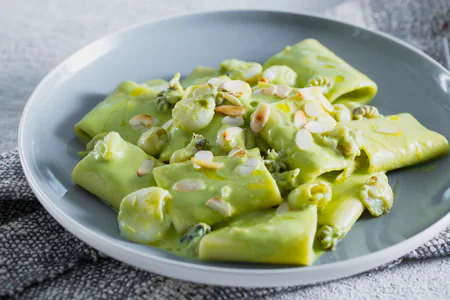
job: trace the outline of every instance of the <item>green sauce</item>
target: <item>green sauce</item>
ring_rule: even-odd
[[[134,242],[145,244],[180,256],[207,261],[236,261],[296,265],[310,265],[325,252],[335,249],[366,209],[375,217],[388,213],[399,190],[399,180],[391,190],[386,172],[416,164],[447,154],[450,147],[445,137],[424,127],[408,113],[381,117],[375,107],[366,105],[377,93],[377,85],[368,77],[348,64],[316,40],[308,39],[284,49],[263,64],[232,59],[224,60],[217,68],[199,67],[181,81],[178,73],[168,82],[160,79],[150,80],[140,84],[130,81],[119,84],[115,90],[75,125],[75,134],[88,146],[80,154],[83,158],[73,170],[73,181],[105,202],[119,212],[118,223],[122,236]],[[437,162],[408,170],[412,172],[433,172],[437,167]]]

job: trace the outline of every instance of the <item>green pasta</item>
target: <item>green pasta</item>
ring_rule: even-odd
[[[307,39],[274,55],[265,64],[225,58],[216,68],[198,67],[183,80],[178,72],[169,82],[160,79],[150,80],[140,84],[130,81],[123,82],[104,100],[75,125],[75,132],[87,148],[78,154],[83,158],[75,167],[72,174],[73,181],[118,211],[118,222],[121,235],[128,240],[158,248],[184,257],[206,261],[228,261],[296,265],[310,265],[325,252],[335,250],[364,212],[373,217],[382,217],[394,208],[394,195],[386,173],[448,154],[449,146],[446,137],[426,128],[407,112],[385,117],[374,105],[367,105],[377,93],[377,84],[314,39]]]
[[[151,168],[148,172],[138,173],[144,161],[148,161],[149,166],[154,167],[163,165],[161,162],[143,152],[140,148],[125,141],[115,132],[111,132],[96,144],[94,149],[81,161],[76,165],[73,171],[72,176],[73,181],[100,198],[112,207],[118,210],[121,202],[124,197],[134,191],[144,188],[156,185]]]
[[[287,46],[284,50],[270,58],[264,65],[264,70],[275,65],[284,65],[289,67],[296,72],[297,76],[296,83],[297,87],[305,87],[309,85],[316,86],[324,86],[327,90],[325,94],[330,102],[339,101],[356,101],[362,103],[367,103],[374,97],[377,91],[377,85],[365,75],[361,73],[336,55],[316,40],[312,39],[307,39],[293,46]]]

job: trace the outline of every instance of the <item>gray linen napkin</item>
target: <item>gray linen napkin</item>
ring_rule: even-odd
[[[124,264],[103,255],[77,239],[58,224],[43,208],[34,196],[25,179],[16,150],[0,155],[0,298],[49,299],[125,299],[244,299],[271,298],[274,294],[292,292],[302,287],[258,289],[226,288],[184,282],[149,273]],[[442,63],[443,59],[441,41],[443,36],[450,38],[450,31],[448,27],[450,20],[450,0],[409,1],[395,0],[362,0],[362,5],[367,22],[370,26],[393,34],[422,49]],[[392,267],[405,260],[420,259],[450,255],[450,227],[434,239],[400,259],[384,267]]]
[[[14,150],[0,155],[0,297],[5,296],[17,298],[50,299],[86,299],[90,298],[121,299],[127,298],[140,299],[245,299],[266,298],[277,293],[294,291],[302,287],[298,287],[258,289],[226,288],[196,284],[167,278],[134,268],[103,255],[85,244],[68,232],[53,219],[38,202],[27,183],[19,159],[18,151]],[[450,255],[450,227],[436,238],[402,258],[384,267],[391,267],[406,259],[420,259]]]

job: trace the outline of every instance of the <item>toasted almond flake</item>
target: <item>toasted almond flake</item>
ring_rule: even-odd
[[[255,77],[256,76],[260,75],[262,71],[262,68],[260,66],[256,66],[251,68],[247,70],[246,70],[242,76],[244,80],[247,80]]]
[[[292,88],[290,86],[286,85],[277,85],[276,88],[276,95],[277,95],[282,98],[286,98],[292,91]]]
[[[313,133],[321,133],[326,132],[326,126],[321,123],[322,122],[316,121],[310,121],[312,122],[308,122],[305,126],[306,129]]]
[[[262,94],[270,96],[275,95],[276,91],[276,87],[274,86],[269,86],[271,87],[266,87],[257,89],[252,93],[257,94]]]
[[[331,83],[327,83],[326,85],[322,86],[321,85],[322,93],[324,94],[328,93],[330,89],[331,85]]]
[[[403,133],[403,130],[399,128],[374,128],[374,131],[379,133],[393,135],[399,135]]]
[[[222,124],[232,126],[241,126],[244,124],[244,120],[242,116],[233,117],[231,116],[226,116],[221,120]]]
[[[240,165],[237,170],[238,174],[242,176],[247,176],[251,174],[255,171],[256,168],[254,166]]]
[[[223,85],[223,89],[229,92],[236,94],[242,93],[245,91],[246,83],[246,82],[239,80],[228,80],[230,81],[226,81]]]
[[[306,123],[307,120],[306,117],[305,113],[302,111],[300,110],[296,112],[294,116],[294,125],[299,129],[303,127]]]
[[[224,99],[228,100],[232,105],[238,106],[242,106],[242,104],[240,100],[236,96],[232,95],[229,93],[224,93],[222,94],[224,98]],[[242,93],[239,94],[242,95]]]
[[[306,115],[314,118],[319,116],[324,113],[324,112],[320,104],[315,102],[311,102],[313,103],[309,103],[305,104],[303,109],[304,109]]]
[[[241,147],[237,147],[233,149],[228,153],[228,157],[238,157],[240,158],[246,155],[246,151],[242,148]]]
[[[201,160],[207,162],[212,162],[214,157],[213,153],[210,151],[204,150],[200,150],[202,151],[198,151],[194,156],[196,159]]]
[[[224,140],[228,141],[231,140],[237,135],[241,134],[243,131],[243,129],[239,127],[229,127],[223,132],[223,136]]]
[[[245,109],[241,106],[233,105],[220,105],[222,106],[217,106],[215,109],[216,112],[221,113],[228,116],[232,116],[234,117],[241,116],[245,113]]]
[[[216,163],[214,162],[209,162],[195,158],[196,157],[191,157],[191,159],[194,165],[194,168],[199,169],[199,168],[212,169],[218,169],[223,168],[224,164],[220,162]]]
[[[224,216],[228,216],[228,217],[232,215],[233,208],[232,208],[231,204],[217,196],[208,200],[205,204],[207,207],[213,210],[218,212],[222,215]]]
[[[137,171],[137,175],[140,177],[145,175],[152,171],[153,168],[155,164],[154,160],[150,159],[147,159],[143,161]]]
[[[246,176],[250,175],[258,168],[260,161],[260,159],[256,158],[249,158],[245,163],[239,166],[238,165],[237,171],[239,175]]]
[[[194,90],[193,95],[193,97],[198,98],[202,97],[211,93],[211,87],[207,84],[205,84],[198,87],[198,88]]]
[[[254,166],[256,167],[254,168],[258,168],[258,167],[261,161],[259,158],[249,158],[245,163],[245,165]]]
[[[324,109],[328,112],[332,112],[334,109],[334,107],[322,93],[319,93],[317,97],[318,100]]]
[[[226,82],[226,80],[219,78],[213,78],[209,79],[207,83],[215,86],[219,86]]]
[[[291,209],[288,203],[286,202],[282,202],[284,203],[280,204],[275,212],[276,215],[281,215],[286,213],[290,211],[291,211]]]
[[[275,79],[278,75],[278,68],[274,67],[275,68],[270,67],[263,72],[263,76],[269,81],[271,81]]]
[[[331,117],[327,115],[328,116],[322,116],[316,121],[312,121],[307,123],[304,127],[313,133],[323,133],[328,132],[332,130],[336,127],[336,121]]]
[[[168,132],[173,124],[174,120],[173,122],[173,119],[168,120],[166,123],[165,122],[162,126],[163,129],[167,132]]]
[[[192,192],[204,189],[206,186],[204,182],[200,180],[194,179],[185,179],[175,183],[172,187],[173,190],[180,192]]]
[[[196,154],[190,159],[194,162],[193,164],[194,168],[199,169],[208,165],[214,164],[213,161],[213,157],[214,159],[213,153],[210,151],[203,150],[196,152]]]
[[[329,123],[333,125],[333,129],[337,124],[337,121],[332,117],[329,115],[318,116],[318,121]]]
[[[311,148],[314,144],[313,142],[313,138],[311,134],[308,130],[304,129],[300,129],[296,134],[295,139],[296,144],[299,149],[302,150],[307,150]]]
[[[251,129],[255,132],[259,132],[263,129],[267,122],[269,117],[270,111],[270,105],[266,103],[260,103],[257,107],[254,114],[253,115],[250,124]]]
[[[138,130],[139,131],[143,129],[151,126],[154,122],[153,117],[147,114],[140,114],[135,116],[129,120],[129,124],[131,125],[134,130]]]
[[[312,86],[314,87],[310,87],[299,89],[298,92],[300,92],[305,100],[315,100],[317,97],[321,92],[321,88],[316,86]]]

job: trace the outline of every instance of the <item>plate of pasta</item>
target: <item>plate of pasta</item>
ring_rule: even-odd
[[[353,275],[389,262],[425,243],[450,223],[450,161],[448,157],[450,130],[450,73],[422,52],[390,36],[317,16],[287,12],[246,10],[201,13],[166,19],[121,31],[90,44],[60,64],[40,83],[30,98],[22,116],[19,135],[19,151],[27,179],[40,202],[59,223],[86,243],[112,257],[140,268],[175,278],[209,284],[252,287],[266,287],[313,283]]]

